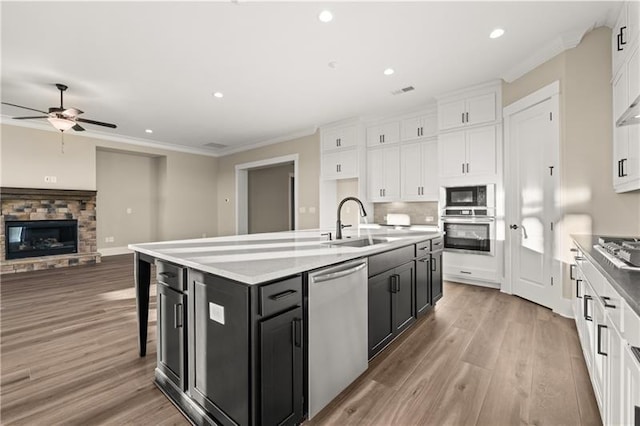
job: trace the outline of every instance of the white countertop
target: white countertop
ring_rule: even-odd
[[[374,254],[439,236],[442,234],[432,227],[419,227],[401,230],[373,225],[356,231],[343,230],[343,236],[354,238],[373,236],[388,238],[389,242],[363,247],[355,247],[327,245],[327,237],[320,237],[321,233],[330,232],[335,233],[335,229],[329,230],[308,230],[208,238],[137,244],[128,245],[129,249],[171,262],[248,284],[256,284]]]

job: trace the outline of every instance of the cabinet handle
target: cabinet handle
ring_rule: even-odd
[[[627,43],[624,39],[624,32],[627,28],[628,27],[624,26],[620,28],[620,45],[626,45]]]
[[[583,300],[583,307],[584,319],[589,321],[593,321],[593,320],[592,316],[588,315],[588,301],[591,300],[592,300],[592,296],[588,295],[584,295]]]
[[[157,275],[159,275],[165,278],[175,278],[176,276],[176,274],[169,272],[161,272]]]
[[[297,293],[297,291],[295,290],[290,289],[279,293],[269,296],[269,299],[276,301],[283,299]]]
[[[432,272],[436,272],[436,259],[437,258],[433,257],[431,259],[432,263],[431,261],[431,270]]]
[[[576,281],[576,298],[582,298],[579,293],[580,285],[582,282],[583,281],[579,279],[577,280]]]
[[[396,274],[395,277],[395,281],[396,293],[399,293],[401,290],[400,283],[400,279],[399,281],[400,276]]]
[[[462,172],[464,175],[465,171],[465,165],[466,164],[462,163]]]
[[[471,275],[473,273],[466,271],[462,271],[461,269],[460,273],[465,274]]]
[[[182,304],[177,304],[175,305],[174,306],[174,328],[180,328],[183,326],[182,321]]]
[[[576,278],[574,274],[575,269],[576,265],[574,264],[570,264],[570,280],[576,280]]]
[[[607,356],[608,354],[602,351],[601,340],[602,332],[600,330],[609,328],[606,325],[602,324],[597,324],[597,353],[600,355]]]
[[[623,50],[622,45],[622,28],[620,34],[617,35],[617,51],[621,51]]]
[[[605,308],[610,308],[615,309],[616,307],[616,305],[608,304],[607,302],[611,300],[611,299],[612,298],[603,296],[604,297],[601,297],[602,300]]]
[[[461,122],[464,123],[464,111],[461,115]]]
[[[383,196],[386,196],[386,189],[381,190],[383,191]]]
[[[625,163],[628,159],[625,158],[620,160],[620,171],[621,169],[620,177],[624,177],[628,176],[626,172],[625,171],[624,165]]]
[[[469,123],[469,114],[467,111],[465,114],[465,119],[466,123]]]
[[[621,160],[618,160],[618,170],[617,177],[621,177]]]
[[[469,173],[469,163],[466,163],[466,173]]]
[[[385,143],[385,136],[383,133],[382,138],[382,142]]]
[[[301,319],[299,318],[294,318],[292,322],[292,338],[295,347],[301,347],[302,338],[302,334]]]

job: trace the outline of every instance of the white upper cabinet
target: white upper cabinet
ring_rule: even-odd
[[[436,114],[430,114],[426,115],[423,115],[402,120],[401,125],[401,140],[404,141],[413,140],[425,137],[431,137],[437,134],[438,127]]]
[[[367,166],[369,201],[376,202],[398,201],[400,197],[400,150],[399,146],[388,147],[368,150],[367,155]]]
[[[352,147],[357,145],[357,127],[353,125],[328,130],[322,134],[322,150],[324,151],[343,148]]]
[[[401,197],[402,201],[437,201],[439,196],[438,163],[438,149],[437,140],[432,140],[428,141],[405,144],[401,145]]]
[[[613,109],[613,157],[612,170],[614,191],[621,193],[640,189],[640,125],[632,124],[618,127],[615,123],[625,114],[629,107],[640,95],[640,44],[638,28],[640,17],[640,5],[634,1],[623,4],[612,34],[612,65],[614,72],[614,77],[612,81]]]
[[[367,127],[366,134],[367,145],[371,147],[396,143],[400,141],[400,127],[398,121]]]
[[[441,134],[438,139],[439,167],[439,174],[441,178],[474,178],[478,177],[487,178],[494,178],[497,173],[497,141],[496,126],[485,126],[463,131]]]
[[[322,157],[322,177],[325,179],[335,179],[358,178],[358,158],[359,152],[355,149],[348,149],[350,150],[345,150],[327,153],[324,153]]]
[[[492,122],[496,120],[496,92],[492,92],[462,99],[448,101],[444,100],[438,104],[438,122],[440,131],[450,129]]]

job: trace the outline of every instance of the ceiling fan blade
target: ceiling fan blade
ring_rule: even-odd
[[[83,113],[84,112],[75,108],[69,108],[62,111],[62,115],[66,116],[67,117],[75,117]]]
[[[118,127],[114,124],[107,123],[103,122],[96,121],[88,119],[81,118],[77,118],[76,121],[85,123],[97,125],[112,128],[116,128]]]
[[[43,118],[47,118],[50,116],[28,116],[26,117],[13,117],[13,119],[23,120],[24,119],[36,119]]]
[[[73,130],[78,131],[85,131],[85,129],[79,125],[77,124],[75,124],[72,128]]]
[[[33,111],[38,112],[45,114],[49,114],[47,112],[31,108],[18,105],[10,103],[5,102],[1,102],[1,104],[6,105],[12,106],[16,107]]]

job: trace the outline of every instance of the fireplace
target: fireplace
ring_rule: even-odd
[[[78,252],[78,231],[77,220],[37,220],[35,221],[6,221],[5,226],[6,256],[7,260],[74,253]]]

